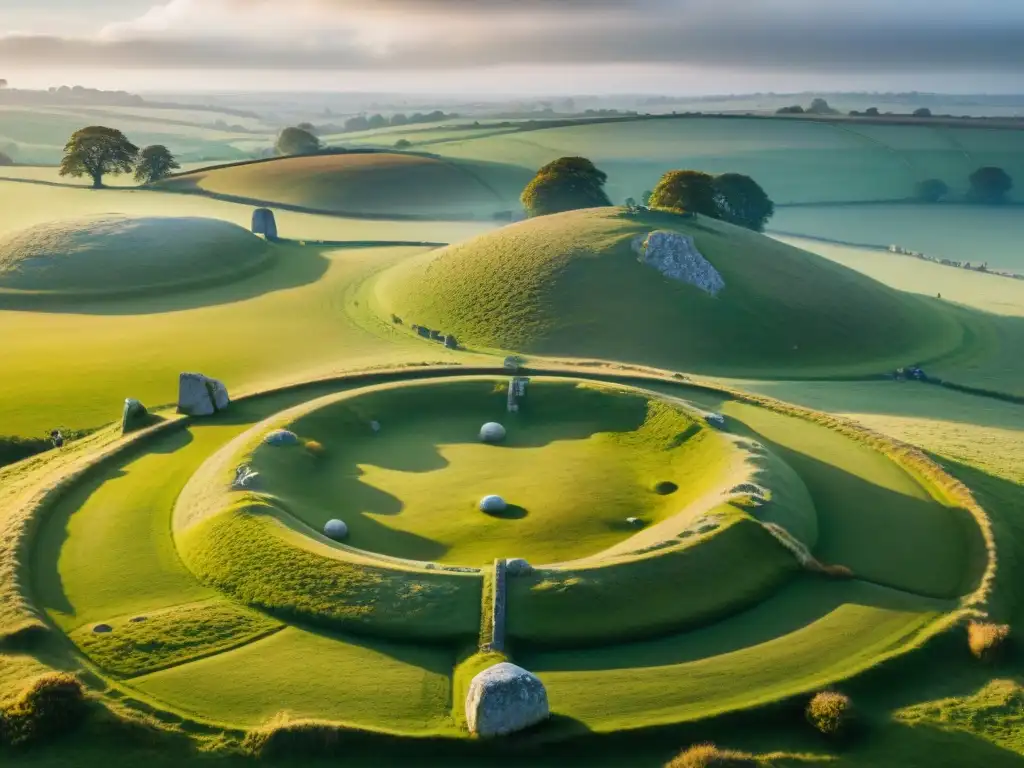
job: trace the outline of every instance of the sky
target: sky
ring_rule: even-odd
[[[824,90],[1020,93],[1024,88],[1024,0],[0,0],[0,74],[12,87],[41,88],[63,84],[151,92],[197,90],[391,91],[434,93],[544,94],[663,93],[686,95]]]

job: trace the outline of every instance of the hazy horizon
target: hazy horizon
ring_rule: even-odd
[[[151,92],[304,91],[533,95],[632,93],[690,96],[820,91],[1006,94],[1020,92],[1024,63],[1024,4],[1009,0],[977,0],[969,5],[951,0],[817,0],[764,0],[753,7],[749,0],[481,0],[107,0],[86,5],[75,0],[0,0],[0,74],[15,88],[39,88],[80,83],[90,87]]]

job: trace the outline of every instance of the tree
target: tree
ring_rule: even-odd
[[[703,214],[707,216],[718,218],[720,213],[714,179],[711,175],[703,172],[690,170],[675,170],[665,173],[652,192],[650,206],[658,208],[664,208]]]
[[[166,178],[174,171],[180,169],[180,165],[167,147],[162,145],[152,145],[144,148],[139,154],[135,172],[135,180],[141,184],[151,183]]]
[[[402,126],[407,125],[409,121],[407,116],[403,113],[397,113],[392,115],[390,119],[390,125],[395,126]]]
[[[917,108],[913,113],[913,117],[925,118],[932,117],[932,113],[930,109],[926,108]]]
[[[933,203],[937,203],[949,194],[950,188],[943,180],[934,178],[919,182],[916,186],[916,198],[922,202]]]
[[[807,112],[811,114],[828,115],[837,114],[837,111],[830,106],[824,98],[815,98],[807,110]]]
[[[305,131],[311,134],[316,135],[317,131],[315,125],[309,122],[300,122],[296,127]]]
[[[59,172],[61,176],[83,177],[88,176],[92,178],[94,188],[101,188],[103,175],[129,173],[134,169],[139,149],[129,141],[121,131],[103,126],[89,126],[74,133],[66,144]]]
[[[529,216],[534,217],[572,210],[606,206],[610,206],[611,202],[604,190],[607,175],[595,167],[591,161],[581,157],[563,157],[541,168],[523,191],[521,201]]]
[[[989,204],[997,204],[1005,202],[1006,196],[1013,187],[1013,180],[1006,171],[998,167],[989,166],[980,168],[969,177],[970,184],[969,199],[977,202]]]
[[[412,142],[408,140],[403,138],[395,142],[395,148],[400,149],[407,149],[412,146]]]
[[[766,223],[774,214],[774,204],[759,184],[748,176],[735,173],[727,173],[714,178],[714,186],[718,199],[718,218],[736,225],[759,232],[763,231]]]
[[[290,127],[283,130],[277,140],[276,149],[279,155],[300,155],[313,154],[321,150],[321,142],[317,137],[302,128]]]
[[[653,190],[646,190],[641,197],[641,204],[645,207],[649,207],[651,204],[651,199],[653,195]]]
[[[382,128],[388,125],[387,119],[382,114],[373,114],[368,120],[368,125],[369,129],[377,129]]]
[[[785,107],[779,108],[776,112],[776,114],[803,114],[805,111],[802,106],[796,105]]]
[[[878,108],[874,107],[869,107],[864,111],[865,116],[876,117],[880,115]]]

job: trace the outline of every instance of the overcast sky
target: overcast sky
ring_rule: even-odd
[[[524,93],[667,92],[684,94],[819,90],[905,90],[996,93],[1024,91],[1024,0],[0,0],[0,72],[15,88],[71,84],[134,90],[258,89]]]

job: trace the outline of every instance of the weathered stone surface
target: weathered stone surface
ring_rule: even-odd
[[[512,558],[506,560],[506,573],[510,576],[528,575],[534,572],[534,568],[527,560],[520,558]]]
[[[500,442],[506,437],[506,430],[501,424],[494,422],[490,422],[482,425],[479,435],[481,441],[487,443],[495,443]]]
[[[138,400],[133,398],[127,398],[124,404],[122,416],[122,432],[127,433],[145,426],[148,419],[148,412],[144,405]]]
[[[664,275],[672,279],[692,285],[715,297],[725,286],[724,280],[716,269],[697,249],[692,236],[666,231],[654,231],[645,238],[639,237],[633,240],[632,246],[642,262],[655,268]]]
[[[444,337],[444,346],[449,349],[457,350],[459,346],[457,339],[454,335],[449,334]]]
[[[327,537],[337,541],[339,541],[347,537],[348,533],[348,528],[347,524],[340,520],[336,519],[332,519],[327,522],[324,527],[324,532]]]
[[[230,397],[226,386],[218,380],[207,378],[208,385],[211,389],[214,405],[217,411],[225,410],[230,405]]]
[[[278,429],[267,434],[264,438],[264,443],[274,446],[282,447],[293,446],[299,444],[299,438],[295,433],[288,430]]]
[[[278,237],[278,233],[275,216],[272,210],[265,208],[259,208],[253,211],[252,222],[252,233],[259,235],[264,235],[267,240],[276,240]]]
[[[471,732],[484,738],[511,734],[537,724],[548,718],[550,714],[548,699],[543,683],[529,671],[504,661],[477,674],[471,682],[466,702],[466,719]]]
[[[488,495],[479,501],[479,507],[480,511],[490,514],[497,514],[506,511],[508,504],[502,497],[495,495]]]
[[[255,486],[259,473],[253,470],[247,465],[241,465],[236,470],[236,475],[232,487],[237,490],[250,489]]]
[[[206,416],[213,415],[216,411],[211,391],[207,385],[208,378],[202,374],[192,373],[182,373],[179,378],[178,411],[191,416]]]
[[[709,424],[716,427],[721,428],[726,425],[726,419],[722,414],[716,413],[709,413],[705,415],[705,421]]]

